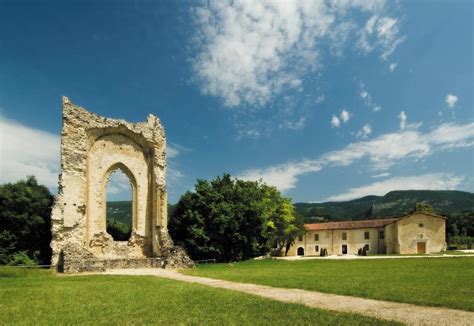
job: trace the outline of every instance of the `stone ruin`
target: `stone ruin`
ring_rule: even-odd
[[[167,229],[166,154],[166,141],[164,129],[158,118],[151,114],[144,123],[129,123],[123,120],[110,119],[99,116],[71,103],[67,97],[62,97],[63,121],[61,136],[61,173],[59,179],[59,189],[52,211],[52,264],[58,271],[68,273],[88,271],[102,271],[109,268],[151,267],[174,268],[192,267],[194,264],[181,247],[174,246]],[[130,180],[132,191],[132,232],[128,241],[114,241],[112,237],[106,230],[106,188],[110,174],[119,168]]]

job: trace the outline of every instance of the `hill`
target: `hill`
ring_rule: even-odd
[[[407,191],[393,191],[388,193],[384,196],[369,196],[349,201],[341,202],[305,203],[298,203],[294,204],[296,212],[302,216],[306,223],[325,221],[352,220],[372,219],[402,216],[411,212],[414,208],[416,203],[426,203],[432,206],[437,214],[448,217],[447,228],[448,235],[455,235],[458,233],[470,236],[474,236],[474,194],[469,192],[455,191],[405,190]]]
[[[388,193],[384,196],[369,196],[349,201],[341,202],[307,203],[295,203],[296,210],[308,220],[314,219],[317,220],[322,218],[326,220],[354,220],[378,218],[382,218],[394,216],[400,216],[409,213],[415,206],[415,204],[420,202],[430,204],[438,214],[445,215],[451,215],[455,213],[467,212],[474,212],[474,193],[459,191],[439,191],[417,190],[407,190],[405,191],[393,191]]]
[[[116,221],[124,224],[129,227],[131,227],[132,215],[132,210],[131,201],[112,201],[107,203],[107,209],[106,211],[107,217]],[[168,215],[171,215],[175,205],[168,204]]]

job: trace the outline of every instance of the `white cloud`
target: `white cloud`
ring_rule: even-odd
[[[267,168],[263,170],[255,169],[247,170],[236,177],[245,180],[257,180],[261,179],[268,184],[276,187],[282,191],[284,191],[295,187],[298,180],[297,177],[300,175],[312,172],[318,172],[321,168],[318,162],[312,161],[305,161],[285,164]]]
[[[372,132],[372,126],[371,128],[370,124],[365,124],[361,130],[357,132],[356,136],[358,137],[367,138],[369,134],[373,133]]]
[[[301,117],[301,118],[295,121],[286,121],[279,126],[280,128],[285,129],[298,130],[304,128],[306,122],[306,118],[305,117]]]
[[[58,186],[58,181],[60,154],[60,140],[58,135],[23,125],[15,121],[7,119],[0,115],[0,183],[15,182],[24,178],[28,175],[35,175],[39,183],[54,188]]]
[[[377,195],[382,196],[391,191],[398,190],[452,190],[457,188],[464,178],[450,174],[442,173],[429,174],[403,177],[396,177],[366,185],[349,189],[347,192],[340,194],[328,197],[327,201],[345,201],[370,195]]]
[[[366,106],[370,108],[373,112],[380,112],[382,108],[375,103],[372,98],[368,91],[365,88],[365,84],[362,82],[360,82],[359,85],[360,90],[359,95],[362,100]]]
[[[397,63],[391,63],[389,66],[390,71],[392,71],[393,72],[397,66]]]
[[[449,108],[454,109],[456,104],[458,100],[458,97],[456,95],[448,94],[445,99],[445,101],[448,105]]]
[[[251,138],[256,139],[260,137],[261,135],[260,131],[254,128],[242,128],[238,130],[238,135],[236,139],[239,140],[243,138]]]
[[[358,48],[364,53],[369,53],[377,49],[381,51],[380,57],[385,61],[394,52],[397,46],[405,40],[405,36],[399,36],[399,22],[397,19],[390,17],[380,17],[374,14],[366,23],[365,27],[361,28],[359,32],[359,38],[357,44]]]
[[[242,105],[259,106],[265,104],[289,86],[297,91],[302,90],[304,77],[321,67],[321,48],[324,44],[328,45],[333,54],[341,55],[345,44],[359,27],[354,11],[377,16],[372,31],[361,34],[359,38],[363,38],[370,48],[369,52],[377,50],[381,53],[381,57],[385,59],[393,52],[400,41],[398,20],[390,17],[377,17],[384,11],[385,1],[363,3],[359,1],[301,1],[294,0],[280,1],[229,1],[208,1],[196,6],[192,10],[195,32],[193,39],[198,54],[193,58],[193,68],[203,93],[221,98],[226,106],[231,107]]]
[[[340,124],[340,120],[337,116],[333,115],[332,114],[331,122],[331,126],[334,127],[339,128]]]
[[[340,117],[343,123],[347,123],[349,121],[350,117],[350,113],[348,111],[344,110],[343,109],[340,115]]]
[[[407,117],[404,111],[401,111],[398,117],[399,117],[400,123],[400,128],[401,130],[405,129],[406,125]]]
[[[119,169],[117,169],[110,174],[109,177],[106,188],[107,200],[111,201],[124,200],[131,200],[132,190],[129,178]]]
[[[167,144],[167,158],[172,158],[177,157],[180,153],[178,148],[173,146],[169,144]]]
[[[269,184],[277,186],[282,192],[295,187],[299,176],[320,170],[327,167],[340,167],[348,166],[363,159],[368,159],[368,168],[377,171],[384,172],[392,166],[406,160],[417,160],[428,156],[436,152],[462,147],[474,147],[474,122],[463,125],[451,123],[445,123],[430,131],[423,133],[415,127],[381,135],[373,139],[349,144],[344,149],[328,152],[315,159],[309,159],[272,166],[265,168],[244,171],[238,176],[245,179],[254,180],[262,179]]]
[[[379,106],[375,106],[372,108],[373,112],[380,112],[381,111],[381,107]]]
[[[385,177],[390,176],[390,173],[386,172],[378,174],[375,175],[372,175],[372,178],[381,178]]]

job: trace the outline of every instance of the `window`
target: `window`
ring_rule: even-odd
[[[370,233],[367,231],[365,231],[364,234],[364,239],[370,239]]]
[[[314,234],[314,241],[319,241],[319,234]]]
[[[370,248],[369,244],[365,244],[364,248],[367,253],[370,249]]]
[[[379,237],[380,239],[384,239],[384,230],[380,230],[379,233]]]
[[[344,232],[342,234],[342,240],[347,240],[347,234],[348,233]]]
[[[303,241],[303,236],[301,235],[298,236],[298,241],[301,241],[299,242]]]
[[[319,247],[317,244],[315,247],[315,252],[318,252],[319,251]]]

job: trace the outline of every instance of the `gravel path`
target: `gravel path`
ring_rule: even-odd
[[[253,284],[234,282],[194,276],[184,275],[172,270],[156,269],[123,269],[108,271],[102,274],[115,275],[149,275],[192,283],[198,283],[217,288],[221,288],[245,293],[279,301],[302,304],[309,307],[342,312],[349,312],[381,319],[398,321],[410,325],[474,325],[474,313],[455,309],[430,307],[353,297],[296,289],[285,289]]]

